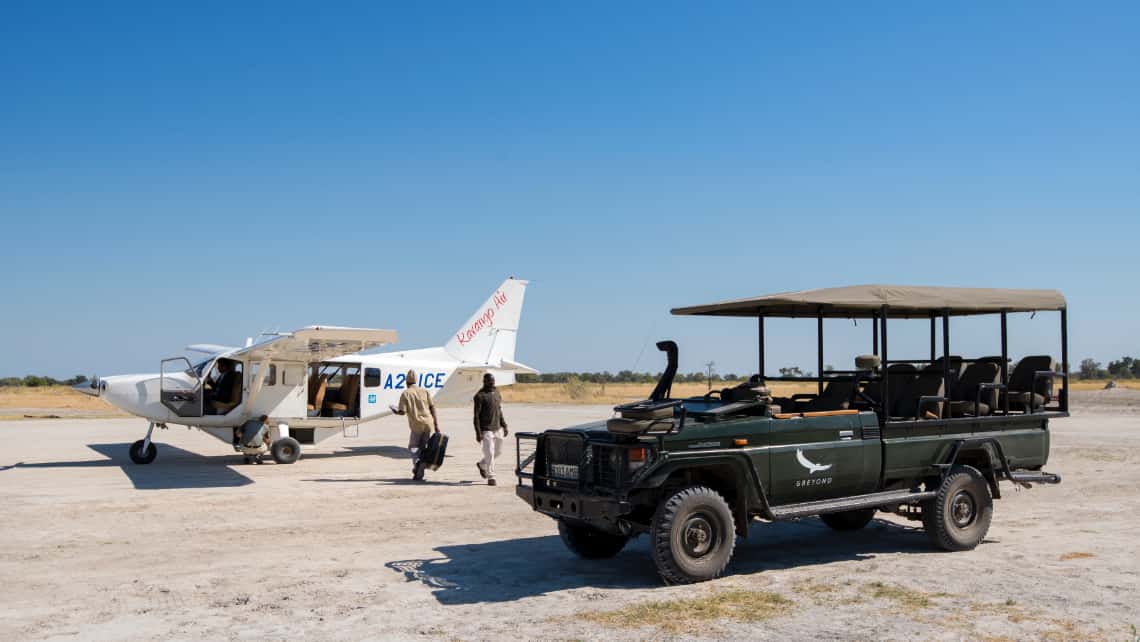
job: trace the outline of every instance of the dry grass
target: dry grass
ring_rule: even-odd
[[[89,411],[92,415],[106,416],[123,414],[115,408],[101,399],[83,394],[64,386],[50,386],[48,387],[8,387],[0,388],[0,410],[15,409],[58,409],[76,411]]]
[[[1073,552],[1069,552],[1062,554],[1059,558],[1060,561],[1065,561],[1077,559],[1088,559],[1096,557],[1094,553],[1079,551],[1075,551]]]
[[[563,383],[535,383],[515,384],[500,389],[504,400],[508,403],[573,404],[614,404],[645,399],[652,391],[655,384],[627,383],[598,384],[581,382]],[[816,392],[816,383],[786,382],[770,382],[769,386],[774,396],[788,396],[798,393]],[[672,389],[672,397],[679,398],[703,395],[709,391],[706,383],[675,383]],[[736,384],[721,382],[714,385],[714,391]]]
[[[934,605],[934,599],[954,596],[947,593],[930,593],[901,586],[876,581],[865,585],[873,598],[890,600],[906,608],[913,609],[923,609]]]
[[[1070,386],[1072,390],[1080,390],[1084,391],[1093,390],[1102,390],[1110,379],[1084,380],[1080,380],[1073,378],[1070,381]],[[1140,380],[1136,379],[1114,379],[1118,387],[1127,389],[1140,390]]]
[[[703,630],[708,623],[723,620],[731,620],[741,622],[755,622],[765,620],[787,611],[794,603],[781,595],[773,592],[736,589],[712,594],[704,597],[638,604],[616,610],[581,614],[576,617],[604,626],[625,628],[654,627],[664,632],[674,634],[695,633]]]

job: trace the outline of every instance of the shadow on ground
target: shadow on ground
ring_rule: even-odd
[[[137,490],[237,487],[252,484],[253,480],[229,467],[240,461],[236,456],[224,457],[208,457],[169,445],[157,444],[158,457],[152,464],[138,465],[130,461],[128,454],[129,443],[111,443],[107,444],[88,444],[89,448],[106,457],[101,459],[78,461],[20,463],[8,468],[25,469],[39,469],[102,467],[120,467]]]
[[[313,453],[303,450],[302,459],[318,459],[360,456],[380,456],[393,459],[411,459],[407,448],[396,446],[343,446],[332,452]]]
[[[634,540],[618,555],[608,560],[582,560],[570,553],[556,535],[464,545],[438,547],[439,557],[389,562],[387,567],[404,575],[408,582],[420,582],[430,587],[439,603],[447,605],[504,602],[574,589],[644,589],[662,585],[649,554],[647,536]],[[743,575],[772,570],[872,559],[880,554],[901,553],[923,554],[933,552],[922,530],[876,519],[864,530],[854,533],[835,533],[815,518],[800,521],[755,525],[747,540],[738,540],[735,553],[725,575]]]

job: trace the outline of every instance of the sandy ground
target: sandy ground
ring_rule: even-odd
[[[1009,493],[998,502],[988,539],[972,553],[935,553],[912,523],[885,518],[856,534],[834,534],[815,519],[754,526],[749,538],[740,542],[726,578],[696,586],[662,587],[641,537],[615,558],[604,562],[581,562],[563,549],[551,520],[536,514],[514,496],[512,476],[501,473],[501,487],[487,487],[475,475],[476,447],[463,410],[443,411],[443,423],[453,437],[448,462],[424,484],[409,484],[405,428],[397,417],[363,427],[359,438],[328,441],[293,466],[245,465],[224,445],[199,432],[176,427],[158,434],[159,459],[148,467],[133,466],[126,459],[126,445],[143,434],[141,419],[0,421],[0,498],[5,512],[0,527],[0,640],[47,639],[646,639],[702,637],[736,639],[1135,639],[1131,625],[1140,626],[1140,392],[1122,391],[1076,400],[1075,416],[1054,423],[1052,470],[1066,476],[1063,485]],[[534,430],[608,416],[606,406],[514,406],[505,410],[515,429]],[[724,617],[701,607],[739,595],[767,598],[776,608]],[[661,617],[660,602],[687,607],[685,619]],[[512,442],[500,468],[505,474],[513,464]]]

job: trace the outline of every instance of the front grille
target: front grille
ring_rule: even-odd
[[[584,441],[576,436],[546,435],[545,440],[545,472],[547,477],[553,480],[563,480],[576,483],[580,478],[579,466],[581,462]]]
[[[599,487],[608,488],[617,488],[621,480],[620,474],[624,466],[624,449],[597,444],[593,446],[592,482]]]

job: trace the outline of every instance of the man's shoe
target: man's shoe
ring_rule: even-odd
[[[493,479],[489,479],[487,483],[490,486],[497,486],[497,484],[496,480],[492,478]]]
[[[478,471],[480,475],[483,479],[487,479],[487,474],[481,462],[477,462],[476,464]]]

